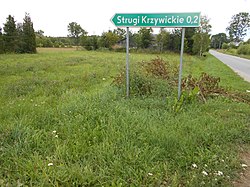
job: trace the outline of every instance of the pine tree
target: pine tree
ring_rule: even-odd
[[[19,37],[17,44],[16,52],[19,53],[25,53],[24,50],[23,34],[23,25],[22,23],[18,23],[16,24],[18,39]]]
[[[18,40],[17,30],[16,28],[16,24],[14,19],[15,18],[10,15],[9,15],[6,20],[6,24],[5,22],[3,29],[4,33],[3,34],[3,38],[4,52],[10,53],[15,52],[16,52]]]
[[[29,14],[27,13],[26,12],[23,24],[22,41],[22,52],[25,53],[36,53],[36,37],[32,22]]]

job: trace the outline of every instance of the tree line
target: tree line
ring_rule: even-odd
[[[69,23],[67,27],[68,33],[69,33],[67,37],[47,37],[42,30],[34,31],[33,24],[30,15],[26,13],[22,23],[16,23],[13,16],[9,15],[6,19],[6,23],[4,23],[3,29],[0,27],[0,53],[36,53],[36,47],[71,47],[73,46],[82,47],[88,50],[106,49],[118,51],[124,51],[126,42],[126,30],[119,28],[105,32],[100,35],[88,35],[88,32],[82,28],[80,24],[73,22]],[[224,48],[237,47],[238,44],[242,42],[245,35],[250,26],[250,13],[242,12],[233,16],[226,29],[229,34],[229,38],[226,33],[219,33],[212,36],[210,35],[211,29],[208,16],[201,16],[201,24],[199,28],[186,28],[185,37],[185,46],[184,51],[187,53],[201,55],[211,47],[217,49]],[[141,28],[136,32],[129,32],[130,40],[130,46],[131,50],[147,50],[160,52],[169,51],[173,51],[177,52],[180,50],[181,34],[181,29],[171,29],[161,28],[158,34],[154,34],[152,28]]]
[[[23,23],[16,23],[16,22],[13,16],[9,15],[6,19],[6,24],[5,22],[3,28],[4,29],[0,28],[0,53],[36,53],[36,37],[35,32],[33,27],[33,23],[29,14],[25,12],[25,16],[23,20]]]
[[[168,30],[165,28],[161,28],[159,34],[153,34],[152,28],[140,28],[138,32],[132,33],[131,31],[129,32],[130,40],[130,48],[137,50],[143,49],[143,50],[147,49],[160,52],[167,51],[179,51],[180,47],[181,29],[174,29]],[[88,36],[86,31],[78,24],[75,22],[71,22],[68,26],[69,35],[68,35],[76,46],[81,46],[88,50],[95,50],[101,48],[107,48],[107,49],[120,51],[125,49],[126,33],[124,29],[119,28],[105,32],[103,32],[101,36],[91,35],[93,36]],[[201,26],[198,28],[186,28],[185,41],[185,52],[192,54],[198,54],[200,55],[204,52],[208,50],[210,43],[210,37],[211,25],[209,24],[209,20],[207,16],[201,16]]]

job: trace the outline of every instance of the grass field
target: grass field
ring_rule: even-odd
[[[237,56],[243,58],[250,59],[250,55],[239,54],[237,53],[237,49],[220,49],[219,51],[226,54]]]
[[[129,99],[125,99],[118,89],[111,85],[113,78],[125,65],[125,54],[122,53],[40,49],[38,54],[8,55],[0,55],[0,104],[0,186],[168,186],[231,186],[231,182],[237,178],[237,174],[242,170],[241,161],[238,152],[239,147],[247,146],[250,142],[250,108],[248,104],[233,101],[223,97],[210,98],[206,103],[194,102],[187,105],[178,113],[172,111],[177,92],[165,97],[133,97]],[[213,57],[209,55],[205,58],[201,58],[184,55],[184,76],[190,74],[197,76],[204,72],[221,77],[221,85],[231,90],[237,90],[243,93],[250,89],[250,84],[245,82],[226,66],[219,62]],[[131,65],[141,61],[148,61],[157,56],[153,54],[130,54]],[[160,55],[164,60],[179,64],[179,55],[170,53]]]

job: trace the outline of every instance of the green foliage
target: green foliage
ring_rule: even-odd
[[[19,53],[24,53],[24,47],[25,45],[23,37],[24,37],[23,28],[23,23],[17,23],[16,25],[17,33],[18,37],[16,51],[14,52]]]
[[[246,34],[247,31],[250,27],[250,14],[246,12],[241,12],[237,14],[233,16],[232,15],[231,21],[228,23],[230,24],[227,28],[228,33],[229,31],[230,40],[237,43],[241,42]]]
[[[209,22],[211,20],[206,16],[201,16],[201,24],[196,33],[193,37],[193,39],[194,41],[192,50],[194,54],[198,54],[198,55],[202,56],[203,53],[208,51],[209,50],[210,42],[210,36],[209,32],[210,32],[212,27]]]
[[[80,36],[84,36],[88,34],[87,33],[79,24],[75,22],[72,22],[68,24],[68,28],[69,36],[70,37],[74,39],[74,43],[77,47],[79,44],[80,40]]]
[[[194,36],[196,32],[196,28],[186,28],[185,31],[185,41],[184,48],[185,46],[184,51],[185,52],[191,54],[194,52],[192,51],[194,42],[193,36]]]
[[[57,41],[55,41],[53,45],[53,47],[58,48],[60,47],[60,43]]]
[[[174,29],[170,35],[170,39],[168,45],[168,50],[176,52],[179,52],[180,51],[181,41],[181,31],[178,29]]]
[[[37,47],[46,47],[44,48],[59,47],[63,48],[66,47],[71,47],[73,43],[70,38],[66,37],[50,37],[44,36],[42,33],[42,35],[36,32],[36,41]]]
[[[208,51],[209,49],[210,42],[210,38],[209,34],[205,33],[196,33],[193,37],[194,42],[193,46],[193,50],[192,48],[194,54],[198,54],[198,55],[202,56],[203,53]]]
[[[53,44],[50,38],[47,37],[43,39],[43,47],[53,47]]]
[[[100,46],[106,48],[110,49],[111,50],[114,45],[119,41],[119,34],[118,36],[115,32],[109,31],[108,32],[104,32],[101,37],[100,42]]]
[[[250,55],[250,44],[243,44],[239,46],[237,50],[237,53],[240,54],[246,55]]]
[[[15,18],[9,15],[4,26],[4,32],[2,37],[1,35],[2,41],[1,46],[3,50],[3,52],[8,53],[36,53],[36,36],[33,28],[33,24],[29,15],[26,12],[25,16],[24,21],[25,22],[16,24],[14,19]]]
[[[181,111],[182,109],[183,111],[184,105],[188,105],[196,102],[194,101],[197,101],[197,97],[199,93],[199,87],[197,86],[191,89],[190,88],[187,90],[183,90],[181,96],[179,100],[176,98],[175,97],[175,102],[173,106],[173,109],[175,113],[177,113]]]
[[[150,47],[152,43],[152,32],[153,32],[152,28],[149,29],[145,28],[141,28],[138,32],[138,43],[139,41],[138,45],[139,47],[144,49]]]
[[[81,45],[85,47],[85,49],[90,50],[97,50],[99,48],[98,41],[99,40],[98,36],[94,35],[92,36],[86,36],[81,38]]]
[[[225,43],[222,44],[222,49],[228,49],[229,48],[229,44]]]
[[[10,15],[9,15],[6,20],[6,23],[4,24],[3,31],[3,37],[4,49],[5,53],[12,53],[16,52],[16,51],[18,44],[18,37],[16,25],[16,21],[13,19],[15,18]]]
[[[125,38],[126,38],[126,30],[119,28],[115,29],[114,29],[113,33],[119,36],[119,40],[121,40]]]
[[[26,13],[25,16],[24,21],[22,25],[22,30],[23,34],[21,38],[22,44],[22,52],[25,53],[36,53],[36,37],[35,32],[33,26],[33,22],[31,20],[30,15]]]
[[[215,49],[222,49],[220,48],[225,49],[223,48],[223,44],[229,43],[228,42],[228,41],[227,37],[225,33],[218,33],[220,34],[213,35],[211,38],[211,47]]]
[[[200,21],[200,27],[198,29],[198,33],[210,33],[211,31],[212,26],[211,26],[209,22],[210,22],[210,19],[206,16],[201,16]]]
[[[162,28],[161,27],[160,33],[157,35],[156,39],[157,45],[159,49],[160,52],[164,51],[168,49],[168,45],[170,38],[170,33]]]

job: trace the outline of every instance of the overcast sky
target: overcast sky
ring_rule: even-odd
[[[212,34],[216,34],[222,32],[226,32],[225,29],[229,24],[228,23],[233,15],[242,12],[250,12],[250,0],[150,0],[74,0],[1,0],[0,7],[0,26],[2,27],[6,20],[6,18],[9,14],[15,17],[16,22],[22,22],[26,11],[29,13],[34,24],[35,30],[43,30],[47,36],[67,36],[68,33],[67,28],[68,23],[72,22],[76,22],[91,35],[96,34],[100,35],[104,31],[116,28],[110,21],[110,18],[116,13],[157,13],[180,12],[201,12],[202,15],[206,15],[210,18],[210,22],[212,26]],[[248,31],[248,36],[250,36],[250,31]]]

